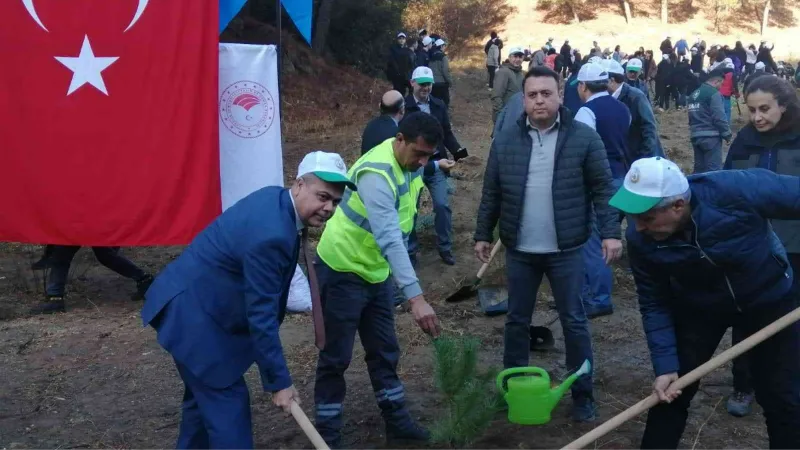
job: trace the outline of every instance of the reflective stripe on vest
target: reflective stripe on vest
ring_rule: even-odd
[[[319,256],[328,266],[337,271],[354,273],[370,283],[381,283],[389,277],[390,268],[375,240],[364,206],[357,192],[347,189],[334,215],[327,223],[317,249]],[[393,144],[395,138],[391,138],[367,152],[351,167],[348,176],[357,182],[359,175],[368,172],[380,174],[387,180],[394,193],[400,228],[405,242],[413,229],[417,200],[423,185],[419,170],[412,174],[402,170],[394,157]]]

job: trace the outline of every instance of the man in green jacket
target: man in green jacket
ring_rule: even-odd
[[[731,142],[731,133],[728,121],[723,106],[723,98],[719,91],[724,75],[722,69],[715,69],[710,72],[706,81],[688,97],[688,114],[692,146],[694,151],[694,173],[700,173],[708,171],[718,170],[722,169],[722,141]]]
[[[512,47],[509,52],[508,60],[496,71],[491,98],[493,107],[493,122],[496,122],[498,115],[511,97],[522,89],[522,84],[525,74],[521,69],[523,60],[524,53],[521,47]]]

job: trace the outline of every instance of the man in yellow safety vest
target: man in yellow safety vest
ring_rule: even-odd
[[[326,336],[326,344],[319,354],[315,387],[316,427],[329,445],[333,448],[341,446],[342,406],[346,390],[344,374],[351,360],[355,336],[359,332],[375,396],[385,421],[387,442],[426,441],[430,434],[412,420],[405,406],[404,388],[396,373],[400,352],[394,324],[394,296],[395,282],[409,303],[416,322],[427,333],[435,337],[439,332],[438,318],[426,301],[407,252],[408,237],[414,225],[418,197],[423,187],[421,172],[443,137],[442,127],[434,116],[421,112],[408,114],[400,123],[397,136],[386,140],[363,155],[352,167],[348,175],[357,185],[358,191],[347,190],[334,216],[328,221],[318,246],[315,264],[322,299]]]

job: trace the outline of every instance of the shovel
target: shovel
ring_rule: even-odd
[[[446,302],[456,302],[464,300],[473,296],[477,292],[477,288],[481,281],[481,279],[487,269],[493,258],[499,250],[502,242],[498,239],[491,251],[488,262],[484,263],[479,270],[474,281],[468,285],[460,287],[458,291],[446,298]]]

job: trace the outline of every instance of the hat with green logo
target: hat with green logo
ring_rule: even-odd
[[[637,160],[631,166],[624,179],[623,185],[609,201],[609,205],[628,214],[641,214],[650,210],[663,199],[685,193],[689,188],[688,180],[676,164],[662,157],[651,157]]]
[[[309,173],[316,176],[320,179],[329,183],[340,184],[344,184],[353,191],[357,191],[357,187],[347,175],[347,169],[343,160],[339,154],[320,151],[314,151],[307,154],[303,159],[299,165],[297,179]]]

